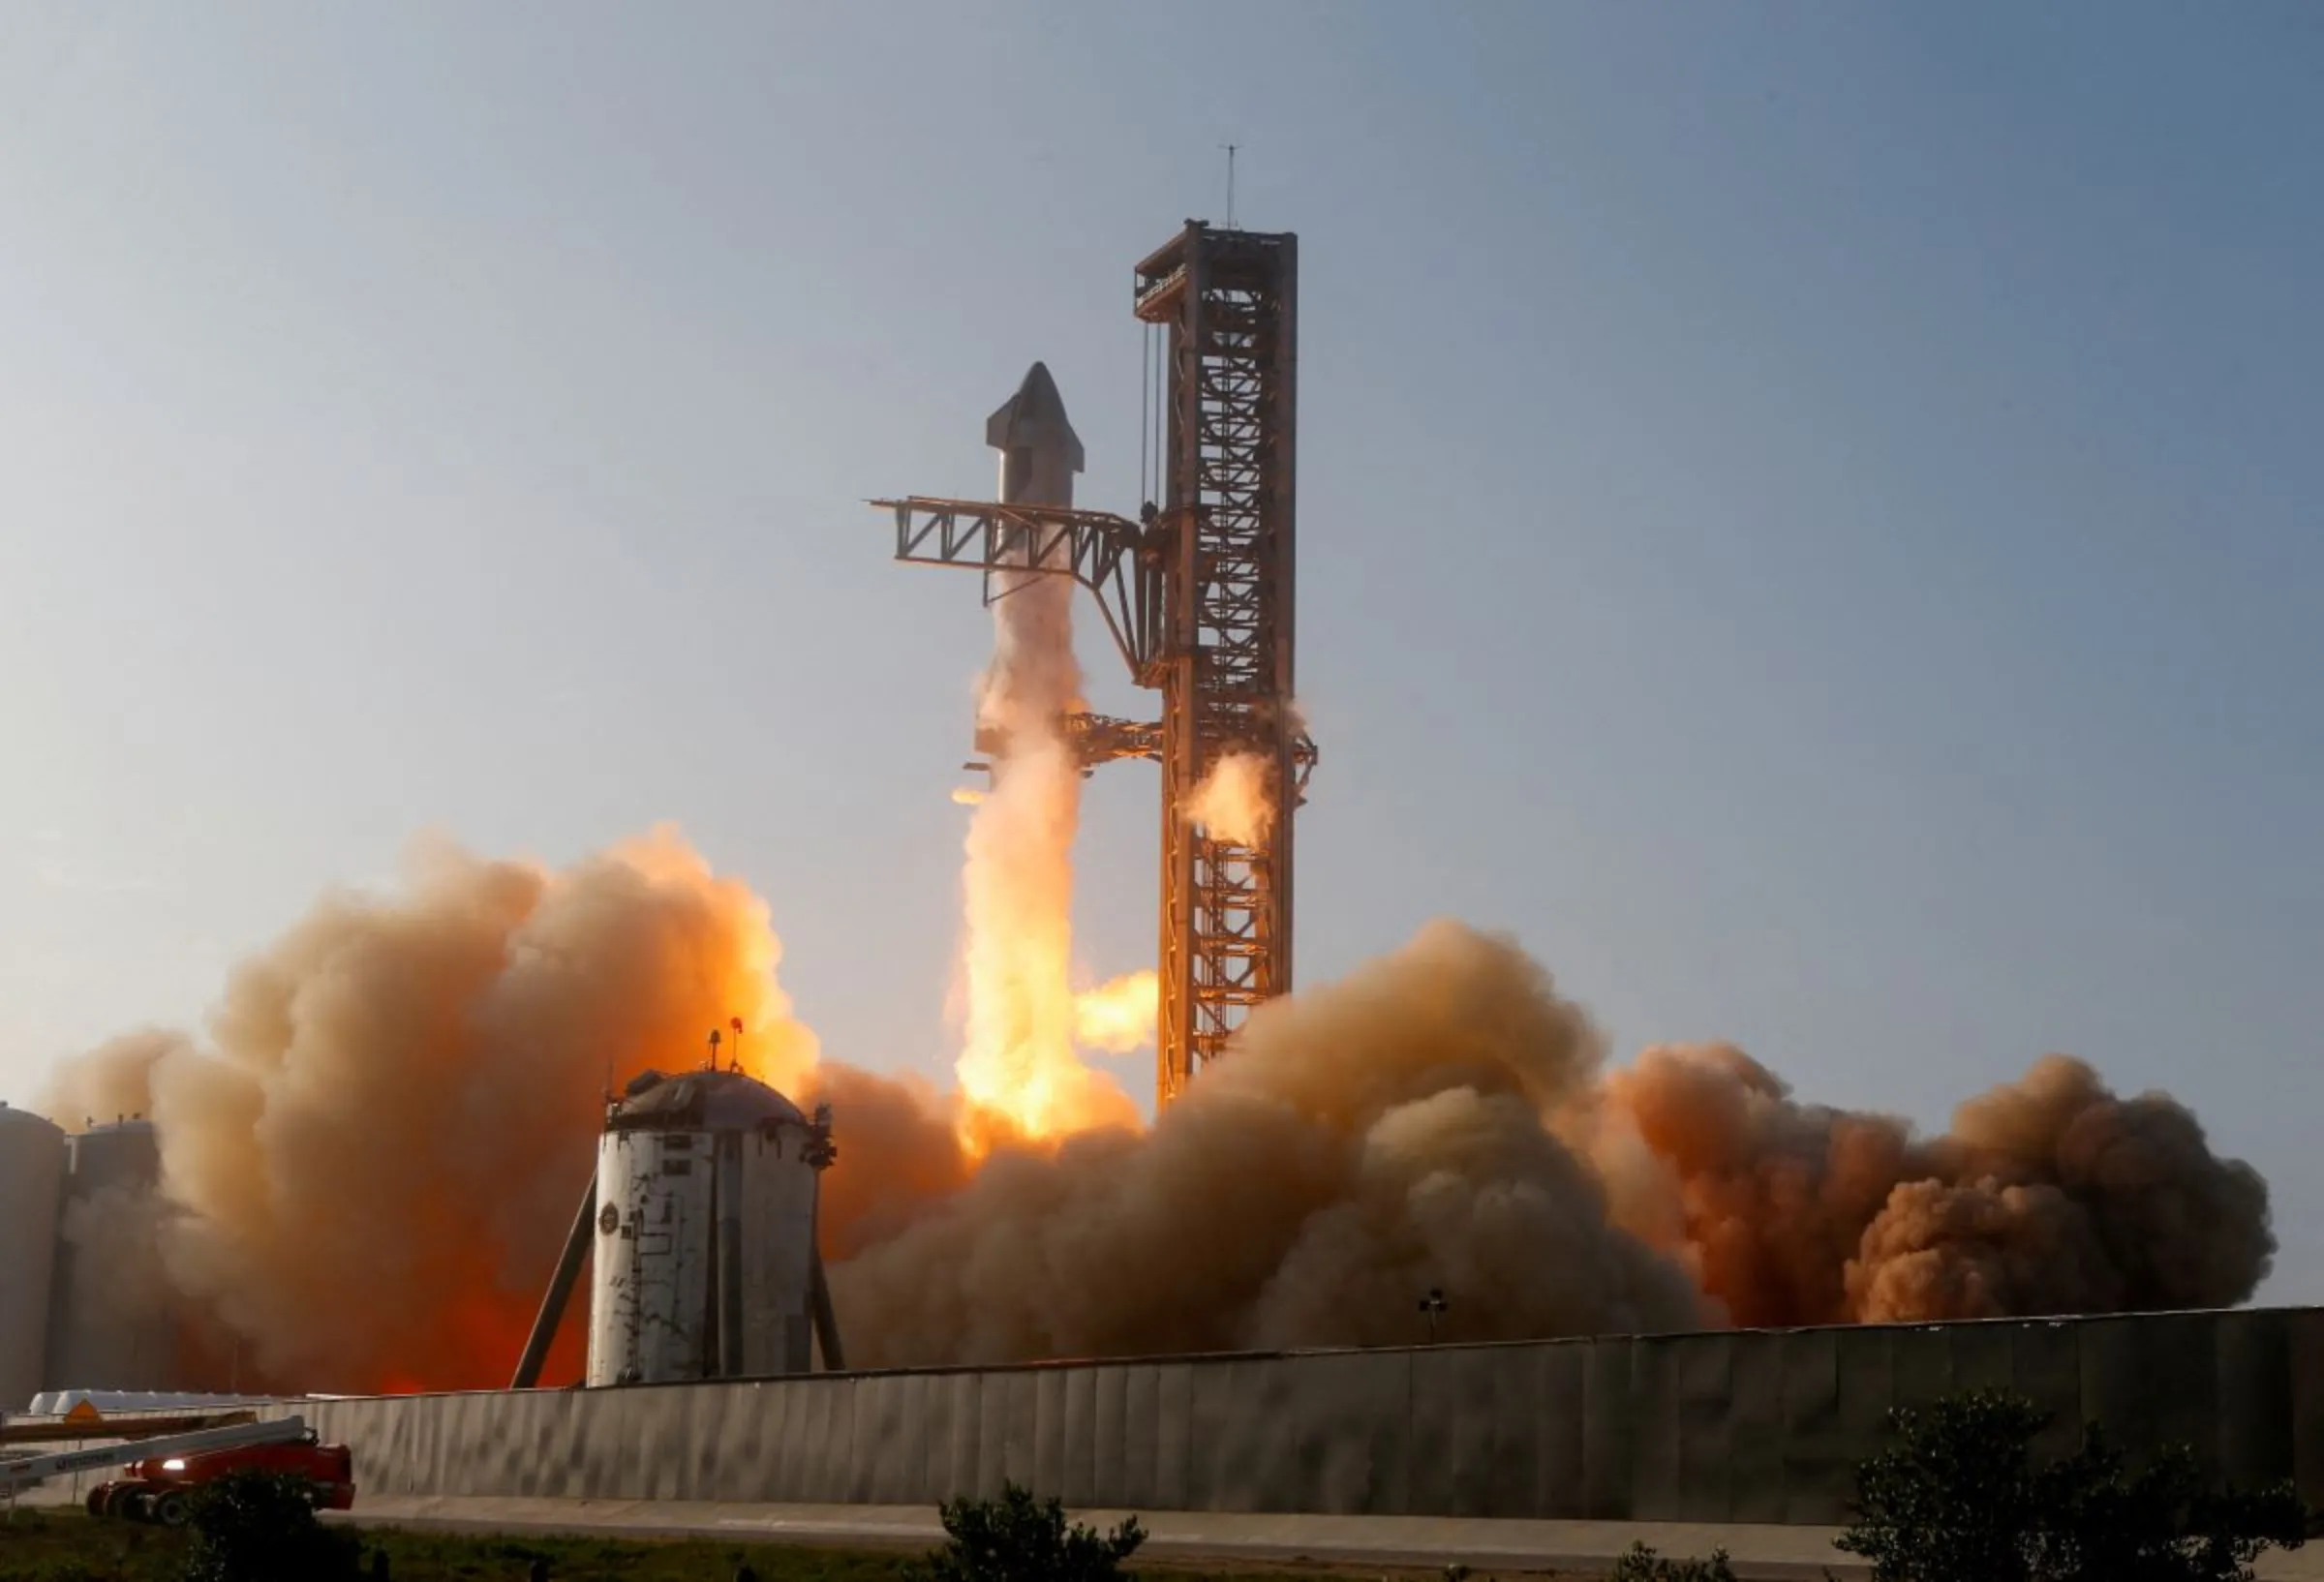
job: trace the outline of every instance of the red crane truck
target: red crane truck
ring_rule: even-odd
[[[92,1516],[182,1526],[194,1489],[238,1472],[253,1471],[287,1476],[301,1480],[317,1508],[349,1509],[354,1501],[352,1454],[345,1445],[322,1445],[298,1416],[168,1435],[126,1444],[101,1445],[43,1455],[0,1457],[0,1497],[12,1505],[18,1493],[54,1477],[122,1463],[120,1458],[134,1449],[143,1454],[89,1493],[85,1506]],[[92,1435],[106,1431],[92,1423]]]
[[[149,1455],[127,1465],[121,1476],[100,1484],[88,1494],[85,1505],[92,1517],[152,1522],[168,1528],[184,1525],[192,1490],[233,1474],[251,1472],[287,1476],[302,1481],[316,1509],[348,1509],[352,1507],[354,1491],[351,1450],[344,1445],[321,1445],[312,1430],[296,1439],[171,1455]]]

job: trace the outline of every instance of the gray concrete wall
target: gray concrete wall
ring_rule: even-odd
[[[2059,1415],[2054,1441],[2069,1445],[2081,1420],[2099,1418],[2130,1448],[2186,1440],[2240,1483],[2292,1476],[2310,1502],[2324,1503],[2324,1310],[2299,1309],[2050,1322],[1844,1328],[811,1377],[727,1384],[355,1400],[296,1406],[326,1437],[354,1446],[359,1484],[376,1495],[917,1505],[998,1492],[1005,1478],[1089,1508],[1822,1524],[1844,1521],[1854,1463],[1882,1445],[1886,1411],[1979,1383],[2011,1385]]]

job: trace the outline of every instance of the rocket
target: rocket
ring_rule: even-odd
[[[1084,449],[1070,423],[1055,380],[1044,363],[1034,362],[1015,393],[989,417],[986,442],[1000,453],[999,502],[1068,507],[1073,504],[1074,475],[1084,471]]]
[[[1033,362],[1014,394],[989,416],[986,442],[999,453],[998,501],[1004,504],[1069,507],[1073,504],[1075,475],[1085,469],[1085,450],[1071,424],[1055,383],[1044,362]],[[973,749],[994,762],[1004,758],[1008,750],[1004,732],[987,718],[980,707]],[[995,778],[992,762],[971,760],[963,769]],[[972,803],[981,799],[981,792],[955,792],[955,801]]]

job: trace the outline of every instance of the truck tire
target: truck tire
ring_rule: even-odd
[[[160,1494],[152,1500],[150,1506],[152,1520],[166,1528],[178,1528],[185,1525],[189,1515],[187,1495],[181,1490],[172,1489]]]
[[[96,1520],[106,1520],[111,1513],[108,1507],[111,1484],[100,1484],[90,1490],[83,1505],[89,1517]]]

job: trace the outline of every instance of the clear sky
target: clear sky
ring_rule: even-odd
[[[4,0],[0,41],[0,1098],[25,1100],[49,1058],[142,1021],[196,1021],[230,965],[334,882],[384,880],[419,831],[560,862],[666,818],[770,898],[799,1008],[844,1059],[942,1070],[970,690],[990,630],[971,577],[894,566],[872,494],[987,492],[983,420],[1037,356],[1053,367],[1088,451],[1086,502],[1135,508],[1140,359],[1130,266],[1189,216],[1224,217],[1224,141],[1241,144],[1237,220],[1301,235],[1300,681],[1324,758],[1301,828],[1301,971],[1334,976],[1439,912],[1515,931],[1619,1039],[1735,1038],[1816,1096],[1942,1120],[1953,1102],[2056,1049],[2090,1056],[2122,1087],[2168,1086],[2274,1180],[2285,1251],[2271,1298],[2324,1299],[2318,1045],[2324,1011],[2324,12],[2310,5],[1049,4],[164,4]],[[1095,973],[1152,958],[1152,771],[1124,764],[1091,783],[1080,925]],[[1101,707],[1140,709],[1089,629]]]

